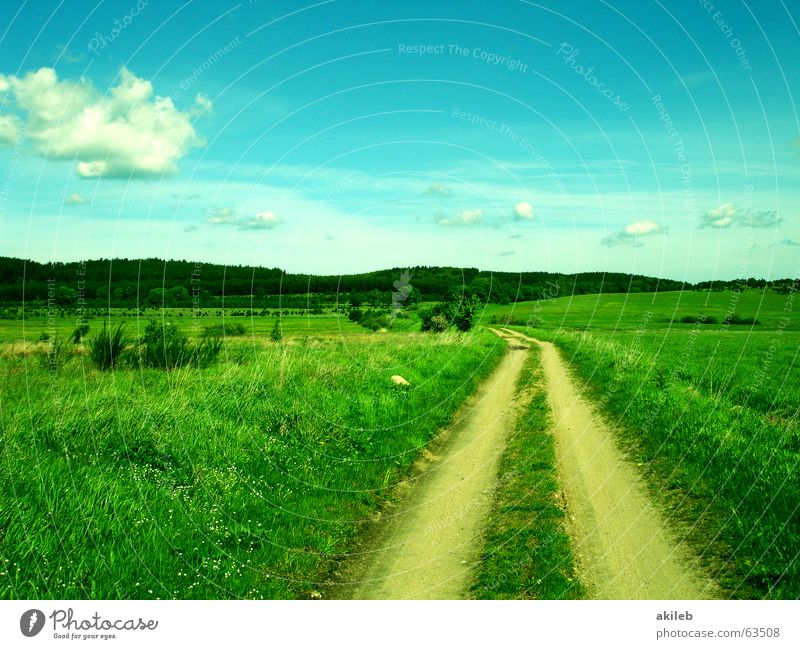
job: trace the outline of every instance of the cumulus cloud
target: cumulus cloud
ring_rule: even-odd
[[[742,210],[729,201],[717,207],[707,211],[701,216],[699,228],[705,228],[709,227],[721,229],[727,228],[735,224],[746,227],[761,228],[769,228],[783,221],[777,215],[777,211],[773,210],[755,212],[750,210]]]
[[[732,203],[728,202],[721,205],[717,208],[709,210],[702,215],[701,220],[700,227],[726,228],[733,224],[734,220],[737,216],[737,211],[736,206]]]
[[[780,240],[777,245],[784,245],[793,247],[797,247],[800,246],[800,243],[799,243],[795,240],[787,238]]]
[[[506,257],[515,255],[517,253],[514,251],[503,251],[498,254],[499,257]]]
[[[621,245],[641,246],[639,239],[642,237],[663,233],[665,230],[661,225],[654,221],[650,220],[643,220],[641,221],[635,221],[627,225],[621,230],[613,233],[602,239],[602,244],[611,247]]]
[[[183,231],[186,233],[190,233],[198,230],[198,226],[191,224],[184,226]]]
[[[241,229],[255,230],[256,229],[271,229],[281,223],[280,218],[273,211],[265,211],[246,216],[239,215],[232,207],[222,207],[210,211],[206,220],[209,223],[219,225],[233,225]]]
[[[205,95],[200,93],[195,97],[195,102],[189,113],[194,117],[199,117],[205,114],[210,114],[212,111],[212,101]]]
[[[530,202],[524,201],[519,203],[514,207],[513,214],[515,219],[520,220],[533,220],[535,217],[534,209]]]
[[[443,183],[436,182],[431,184],[425,191],[423,195],[428,196],[446,196],[452,194],[452,190]]]
[[[205,143],[195,131],[191,121],[193,111],[183,112],[175,108],[170,98],[155,95],[152,84],[123,68],[117,85],[104,95],[99,92],[86,80],[76,82],[58,79],[54,68],[41,68],[22,77],[10,76],[0,78],[0,91],[5,83],[18,111],[26,116],[27,134],[37,151],[48,158],[78,160],[77,173],[84,178],[118,177],[155,177],[176,172],[178,161],[193,147],[201,146]],[[210,109],[210,102],[199,94],[197,102],[204,112]]]
[[[434,217],[437,224],[444,225],[473,225],[477,223],[482,219],[483,215],[482,211],[479,209],[474,210],[464,210],[454,215],[445,215],[438,212]]]
[[[519,234],[513,234],[509,236],[509,239],[521,239],[523,235]]]
[[[88,203],[88,200],[83,196],[77,193],[71,193],[65,200],[65,205],[82,205]]]

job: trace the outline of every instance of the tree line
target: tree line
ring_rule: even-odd
[[[155,307],[209,308],[222,307],[319,309],[338,304],[359,307],[391,308],[400,294],[405,306],[421,302],[444,301],[455,291],[489,302],[502,304],[580,294],[645,292],[773,286],[777,288],[795,286],[794,280],[765,281],[753,279],[694,284],[668,279],[621,273],[592,272],[568,274],[537,271],[520,273],[484,271],[474,268],[432,267],[393,268],[358,274],[324,276],[288,273],[278,268],[227,265],[156,259],[101,259],[76,262],[42,263],[10,257],[0,257],[0,303],[42,302],[66,308],[77,306],[130,308],[150,306]]]

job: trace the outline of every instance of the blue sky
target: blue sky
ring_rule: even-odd
[[[123,0],[103,3],[3,2],[0,14],[0,254],[47,260],[150,256],[276,267],[315,274],[337,274],[395,266],[446,265],[510,271],[623,271],[687,279],[798,276],[800,269],[800,121],[796,99],[800,64],[800,11],[796,4],[720,2],[400,2],[169,2]]]

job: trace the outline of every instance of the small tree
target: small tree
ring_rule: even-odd
[[[270,335],[272,340],[275,342],[279,342],[283,339],[282,328],[280,318],[276,318],[273,328]]]
[[[473,295],[469,298],[461,301],[457,307],[453,318],[453,322],[460,331],[465,332],[470,330],[472,326],[474,317],[480,307],[481,303],[477,296]]]

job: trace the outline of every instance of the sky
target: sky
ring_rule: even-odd
[[[6,2],[0,3],[0,254],[42,261],[149,257],[283,268],[291,272],[335,275],[394,267],[447,265],[500,271],[627,272],[694,281],[743,277],[800,277],[800,125],[797,96],[800,67],[800,7],[797,2],[691,1],[530,2],[521,0],[364,2],[360,0],[207,2],[138,0],[67,2]]]

